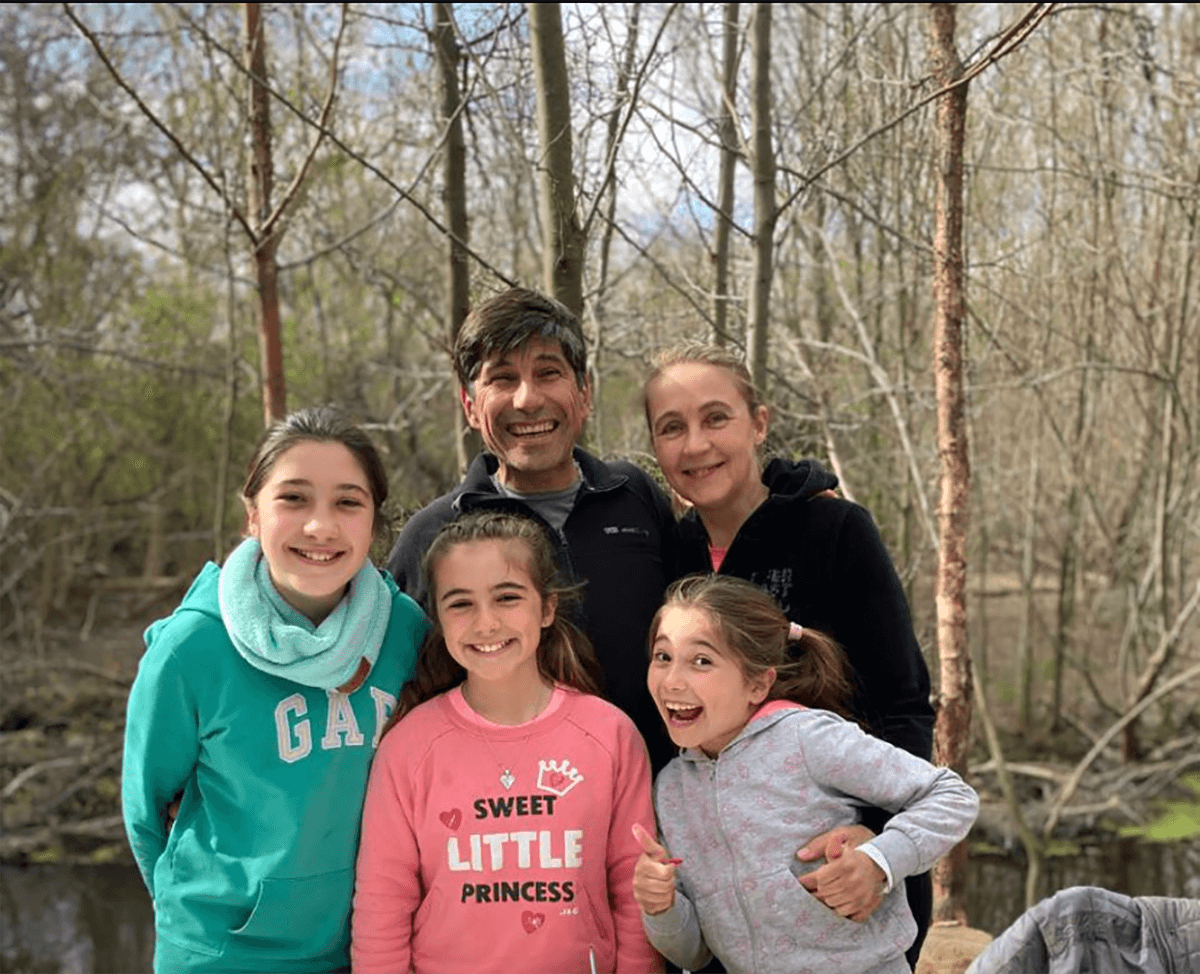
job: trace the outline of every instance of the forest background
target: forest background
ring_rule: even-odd
[[[4,856],[117,856],[121,709],[147,620],[168,611],[204,560],[223,557],[241,533],[240,470],[268,415],[310,404],[337,402],[369,427],[387,457],[395,523],[452,486],[477,443],[464,433],[446,348],[466,306],[514,282],[556,293],[584,316],[597,403],[585,437],[589,450],[654,466],[637,396],[653,350],[679,338],[715,338],[745,350],[772,407],[771,453],[820,457],[876,519],[905,583],[936,686],[940,671],[934,589],[944,542],[935,346],[940,77],[933,65],[936,8],[954,7],[951,35],[964,94],[960,428],[963,457],[966,642],[975,671],[973,781],[998,799],[994,841],[1023,844],[1033,868],[1065,831],[1147,829],[1167,800],[1193,799],[1166,837],[1195,835],[1200,783],[1200,624],[1200,317],[1197,313],[1200,89],[1200,9],[1182,4],[457,4],[11,4],[0,8],[0,398],[0,786]]]

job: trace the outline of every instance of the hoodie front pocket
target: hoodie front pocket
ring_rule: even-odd
[[[319,957],[347,938],[353,883],[353,870],[347,869],[315,876],[296,879],[263,879],[255,905],[245,924],[231,932],[231,941],[242,946],[274,951],[278,957]]]
[[[764,927],[766,939],[762,947],[774,953],[787,954],[803,946],[811,946],[826,950],[842,950],[859,949],[870,940],[871,934],[864,924],[849,920],[824,904],[805,888],[789,869],[762,878],[756,891],[754,907],[758,916],[771,919]]]

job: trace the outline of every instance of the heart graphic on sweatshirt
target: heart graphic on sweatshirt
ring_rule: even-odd
[[[539,929],[545,922],[545,913],[536,913],[527,910],[522,913],[521,921],[524,928],[527,933],[532,933]]]
[[[462,819],[462,814],[459,808],[455,808],[447,812],[443,812],[439,814],[440,821],[447,827],[452,830],[457,830],[461,823]]]

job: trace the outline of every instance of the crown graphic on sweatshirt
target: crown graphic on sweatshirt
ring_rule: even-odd
[[[537,789],[555,794],[562,797],[584,779],[582,774],[576,769],[570,766],[570,760],[565,758],[560,763],[553,760],[539,760],[539,770],[537,782]]]

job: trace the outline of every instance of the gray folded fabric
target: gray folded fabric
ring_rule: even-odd
[[[1062,891],[1030,908],[999,936],[970,965],[965,974],[1181,974],[1200,972],[1200,899],[1158,897],[1130,897],[1096,887],[1074,887]]]

